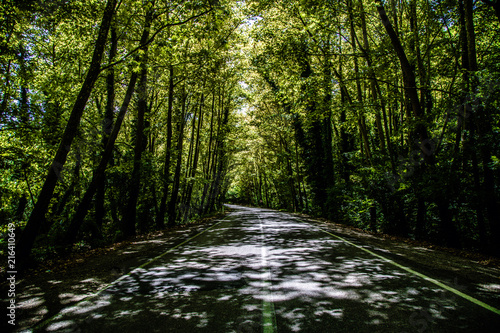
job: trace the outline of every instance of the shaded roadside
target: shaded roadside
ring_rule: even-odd
[[[201,223],[135,239],[127,243],[118,244],[103,251],[97,251],[75,259],[71,264],[58,266],[24,277],[18,284],[18,297],[17,330],[28,328],[47,319],[102,289],[126,273],[188,239],[218,222],[221,217]],[[498,308],[500,307],[500,270],[496,267],[482,264],[478,261],[464,258],[438,249],[434,249],[399,239],[365,232],[329,222],[316,220],[302,216],[298,219],[343,237],[356,244],[401,264],[417,270]],[[218,289],[203,285],[199,289],[203,292],[216,290],[231,291],[227,286]],[[293,245],[298,241],[292,237],[287,240],[291,252],[301,247]],[[271,228],[275,234],[270,235],[278,240],[285,236]],[[239,288],[242,279],[236,279],[231,288]],[[294,259],[288,258],[291,268],[299,262]],[[289,283],[289,277],[283,276],[283,283]],[[234,243],[240,246],[245,245],[233,238]],[[204,250],[214,256],[210,247]],[[239,271],[233,274],[231,270],[230,273],[236,276],[242,275]],[[343,243],[333,240],[326,240],[338,244]],[[308,230],[307,226],[302,226],[300,230]],[[300,235],[289,230],[287,232],[298,236]],[[357,269],[351,274],[360,274]],[[189,280],[189,284],[200,283]],[[176,274],[161,271],[162,274]],[[203,279],[204,272],[198,272]],[[249,242],[246,236],[243,241]],[[266,210],[270,213],[278,211]],[[6,295],[3,289],[1,295]],[[341,271],[346,274],[344,267]]]
[[[366,249],[367,245],[356,239],[356,244],[329,231],[286,213],[270,210],[234,206],[235,210],[225,219],[193,238],[170,250],[147,265],[135,269],[98,294],[62,311],[49,322],[37,327],[36,331],[85,332],[236,332],[289,332],[293,331],[314,332],[350,331],[363,332],[421,332],[426,330],[444,332],[470,331],[474,328],[483,332],[496,332],[500,318],[483,307],[472,305],[471,299],[451,293],[450,289],[431,281],[415,270],[409,271]],[[391,253],[385,249],[378,249],[384,253]]]
[[[21,331],[39,323],[58,313],[64,308],[71,306],[100,290],[123,275],[158,255],[190,238],[216,223],[226,215],[221,213],[201,220],[195,223],[135,237],[126,241],[81,253],[71,255],[48,264],[42,263],[18,276],[16,287],[16,324],[15,328],[7,324],[7,320],[2,320],[1,326],[3,332],[14,331]],[[2,279],[2,283],[0,287],[2,304],[7,304],[7,288],[6,279]]]
[[[378,234],[320,219],[316,219],[302,214],[295,214],[303,220],[343,237],[355,243],[402,265],[413,268],[442,282],[454,288],[471,295],[480,300],[498,308],[500,307],[500,259],[475,253],[436,246],[430,243],[416,241],[400,237],[391,236],[384,234]]]

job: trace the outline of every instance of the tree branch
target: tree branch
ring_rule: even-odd
[[[195,15],[183,21],[172,23],[162,25],[145,43],[139,45],[120,59],[115,62],[109,64],[101,67],[101,72],[123,62],[128,58],[139,50],[147,46],[152,43],[156,36],[166,28],[174,26],[182,25],[189,22],[210,12],[214,9],[211,8],[210,9],[197,15]]]

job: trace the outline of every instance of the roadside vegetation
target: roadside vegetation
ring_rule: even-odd
[[[457,248],[466,248],[500,254],[499,147],[500,45],[498,3],[487,1],[379,1],[347,0],[343,1],[293,1],[255,2],[252,7],[256,13],[247,36],[251,42],[246,49],[249,72],[245,77],[248,93],[246,149],[237,154],[238,167],[231,173],[233,181],[227,197],[233,201],[293,211],[303,212],[367,230],[402,236]]]
[[[223,202],[241,203],[310,214],[374,232],[380,232],[500,255],[500,216],[500,123],[500,14],[497,2],[484,0],[432,1],[417,0],[269,1],[165,1],[161,0],[31,1],[6,1],[1,6],[0,101],[0,233],[6,234],[10,223],[15,225],[17,260],[24,263],[33,253],[38,258],[76,248],[94,247],[186,223],[221,209]],[[0,241],[1,253],[6,254],[7,240],[4,236]]]

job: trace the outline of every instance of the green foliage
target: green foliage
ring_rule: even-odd
[[[463,70],[461,46],[460,14],[456,3],[414,2],[410,4],[386,3],[386,10],[416,76],[420,101],[426,116],[417,119],[404,93],[399,60],[377,14],[376,4],[363,1],[340,3],[308,1],[277,2],[260,4],[249,3],[254,18],[248,33],[254,46],[250,51],[252,71],[245,81],[249,97],[246,108],[250,144],[239,158],[228,200],[278,208],[298,209],[292,204],[299,194],[310,201],[307,211],[363,228],[479,248],[500,236],[495,210],[498,205],[499,171],[498,82],[498,22],[488,6],[478,6],[474,12],[477,55],[480,71],[471,74]],[[422,151],[416,131],[424,125],[431,137]],[[288,117],[288,123],[283,127],[277,119]],[[262,201],[266,194],[275,200]]]
[[[174,6],[167,2],[121,1],[112,22],[117,38],[117,55],[110,60],[111,38],[106,42],[101,75],[94,85],[63,170],[57,169],[59,180],[38,239],[37,257],[50,256],[58,241],[64,238],[103,155],[105,138],[116,118],[132,74],[147,69],[145,125],[141,160],[134,162],[139,94],[137,85],[104,175],[104,195],[95,197],[77,238],[80,248],[123,239],[134,168],[140,166],[136,221],[140,233],[160,228],[162,203],[176,202],[170,214],[175,223],[187,223],[216,209],[225,201],[310,213],[365,229],[433,240],[492,250],[498,233],[500,130],[500,37],[498,23],[489,6],[477,5],[474,14],[478,71],[470,71],[464,61],[461,41],[465,39],[456,2],[385,2],[386,10],[414,74],[423,115],[415,115],[405,90],[401,64],[373,1],[185,1]],[[24,227],[47,175],[65,128],[68,118],[87,73],[106,1],[22,2],[4,1],[0,14],[0,96],[0,219]],[[153,14],[147,45],[139,45],[148,11]],[[105,111],[114,86],[113,119]],[[429,136],[424,143],[418,133],[424,127]],[[100,209],[104,212],[97,225],[95,221]],[[172,97],[169,92],[171,75],[173,80]]]
[[[108,59],[111,43],[109,35],[101,66],[105,69],[93,88],[63,168],[49,164],[60,143],[68,117],[87,72],[106,1],[74,1],[60,3],[43,1],[20,5],[9,1],[1,8],[2,32],[0,62],[1,69],[0,154],[0,212],[2,221],[13,221],[22,229],[31,212],[49,168],[57,168],[58,183],[37,239],[34,256],[39,259],[49,258],[65,239],[70,222],[74,217],[102,157],[105,144],[103,130],[110,131],[125,94],[132,72],[141,70],[141,59],[148,58],[147,106],[140,173],[141,185],[137,207],[137,224],[139,232],[148,232],[157,228],[160,202],[164,194],[171,201],[178,152],[176,142],[183,139],[184,145],[180,160],[180,190],[176,207],[178,223],[188,222],[220,206],[228,186],[227,172],[234,149],[229,144],[236,141],[231,132],[236,126],[233,116],[241,104],[242,92],[238,85],[241,69],[240,38],[236,30],[242,18],[239,6],[227,1],[208,2],[186,1],[176,6],[163,2],[148,2],[149,8],[140,1],[122,1],[112,21],[117,38],[117,53],[114,59]],[[124,239],[123,225],[134,163],[135,130],[137,122],[138,95],[137,88],[114,147],[113,156],[105,174],[103,197],[94,195],[90,209],[79,232],[73,251]],[[146,48],[138,44],[143,30],[147,10],[154,13]],[[114,119],[107,119],[105,109],[110,96],[107,72],[113,73],[114,97],[112,108]],[[169,169],[165,170],[165,163],[168,120],[174,128]],[[174,73],[173,118],[168,118],[170,66]],[[103,208],[102,224],[96,225],[99,201]],[[185,121],[184,134],[179,133],[179,124]],[[199,105],[200,93],[205,94],[205,103]],[[199,160],[193,172],[195,149]],[[197,131],[201,111],[204,119]],[[186,99],[185,113],[180,112]],[[192,142],[190,132],[196,133]]]

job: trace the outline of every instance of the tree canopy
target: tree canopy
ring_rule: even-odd
[[[114,0],[74,1],[47,0],[18,2],[5,0],[1,8],[0,75],[0,202],[1,232],[6,233],[9,223],[16,224],[19,256],[26,258],[33,253],[39,257],[75,246],[94,246],[187,222],[220,209],[225,201],[306,213],[377,232],[389,233],[500,254],[499,150],[500,136],[500,18],[496,1],[375,0],[212,1]]]

